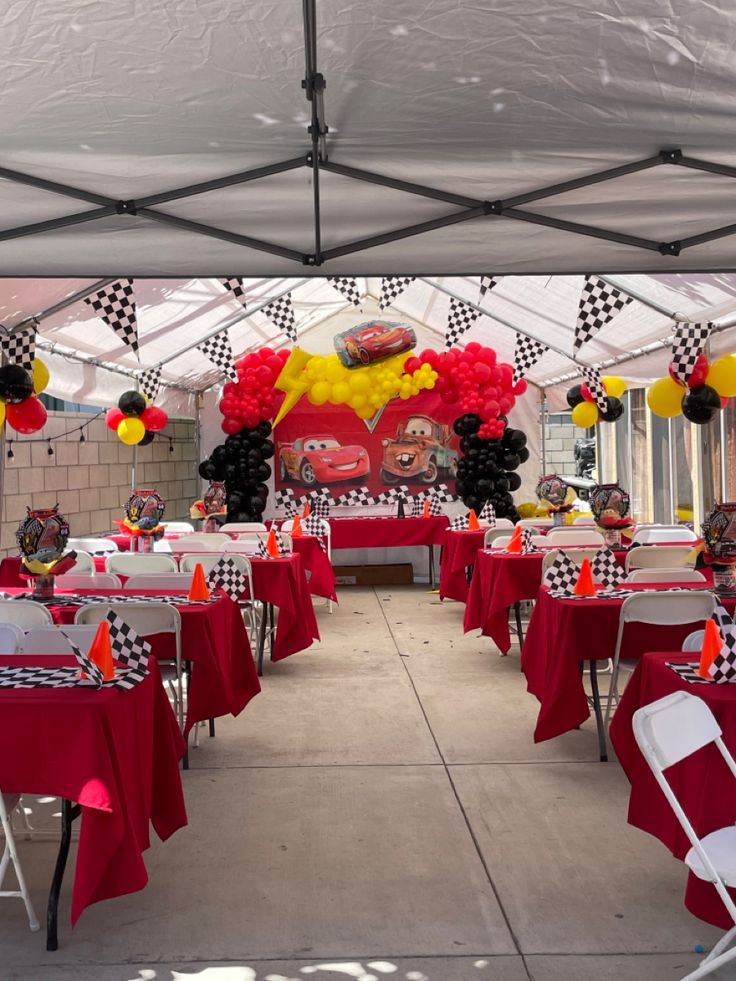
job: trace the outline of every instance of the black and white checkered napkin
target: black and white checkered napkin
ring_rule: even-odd
[[[236,603],[248,589],[248,577],[236,564],[232,557],[223,554],[212,568],[207,577],[207,585],[213,589],[220,589],[228,595]]]
[[[624,581],[626,577],[625,571],[617,561],[612,551],[604,545],[596,553],[591,562],[591,570],[594,581],[607,588],[614,586]]]
[[[489,500],[484,503],[478,516],[479,520],[484,523],[490,528],[496,528],[496,515],[494,507]]]
[[[3,354],[10,363],[19,365],[32,373],[35,354],[36,336],[38,328],[38,321],[32,320],[28,325],[19,330],[11,332],[6,327],[0,339]]]
[[[429,494],[429,515],[435,517],[442,516],[444,513],[442,505],[442,499],[440,495],[435,493]]]
[[[279,557],[283,557],[289,554],[286,548],[283,538],[279,530],[274,529],[274,535],[278,550]],[[269,559],[272,557],[268,551],[265,538],[258,537],[257,557]],[[304,527],[304,522],[301,526]]]
[[[521,534],[521,554],[524,555],[532,553],[536,550],[532,540],[533,538],[533,533],[531,528],[523,528]]]
[[[104,680],[104,674],[98,665],[91,659],[87,653],[83,652],[62,629],[61,632],[69,644],[74,654],[80,669],[92,683],[97,688],[101,688]]]
[[[513,375],[514,381],[518,381],[526,376],[527,372],[536,364],[548,349],[546,345],[536,340],[521,334],[517,332],[514,355],[514,370]]]
[[[478,302],[480,304],[487,292],[491,291],[498,283],[502,278],[488,274],[486,275],[481,275],[480,280],[480,284]]]
[[[238,375],[235,366],[232,348],[227,330],[223,330],[197,345],[198,350],[230,380],[234,382],[238,382]]]
[[[414,277],[384,277],[381,282],[379,302],[380,309],[383,310],[394,302],[414,280]]]
[[[574,355],[587,342],[621,310],[631,302],[631,298],[596,276],[586,276],[580,300],[577,320],[574,337]]]
[[[344,277],[333,276],[327,277],[327,281],[347,299],[351,303],[357,307],[361,307],[361,295],[357,279],[353,277]]]
[[[463,515],[458,515],[451,520],[450,525],[450,530],[456,531],[467,530],[469,525],[469,517],[468,513]],[[431,498],[430,500],[430,509],[431,507]]]
[[[719,684],[736,682],[736,627],[732,619],[720,603],[717,603],[712,619],[714,619],[719,630],[724,643],[721,652],[715,659],[710,667],[709,672],[714,682]]]
[[[45,605],[56,606],[72,606],[76,607],[93,603],[153,603],[173,603],[178,606],[200,605],[211,603],[214,599],[204,600],[189,600],[185,594],[176,594],[161,596],[138,595],[130,593],[122,594],[89,594],[85,593],[78,595],[55,594]],[[8,599],[21,601],[35,599],[31,592],[2,597]]]
[[[445,347],[450,348],[473,326],[480,315],[479,311],[463,301],[451,296],[450,303],[448,322],[445,334]]]
[[[138,353],[138,338],[136,304],[132,279],[121,279],[85,298],[85,302],[111,327],[119,338],[136,353]]]
[[[422,517],[424,510],[424,497],[414,497],[412,501],[411,513],[410,516],[413,517]]]
[[[695,662],[665,662],[667,667],[674,671],[681,679],[689,683],[702,684],[710,684],[710,679],[705,679],[698,674],[699,662]]]
[[[681,322],[676,325],[674,334],[672,352],[672,369],[678,380],[684,385],[688,383],[698,358],[710,335],[713,326],[712,322],[686,323]]]
[[[138,378],[142,392],[150,401],[154,401],[159,393],[161,386],[162,368],[159,366],[155,366],[139,373]]]
[[[580,570],[574,561],[561,549],[558,554],[545,572],[543,578],[543,584],[549,587],[550,591],[558,595],[572,593],[579,576]]]
[[[108,622],[111,646],[114,659],[134,671],[145,673],[152,651],[151,646],[144,638],[140,637],[131,625],[110,609],[105,616]]]
[[[261,313],[265,316],[295,344],[297,340],[297,328],[291,292],[288,292],[261,309]]]

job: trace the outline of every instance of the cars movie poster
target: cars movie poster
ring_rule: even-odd
[[[316,407],[303,398],[274,430],[275,454],[275,486],[277,490],[291,489],[297,499],[313,490],[326,488],[334,499],[354,487],[366,486],[374,496],[391,487],[404,484],[414,493],[440,483],[446,484],[454,491],[459,438],[453,433],[451,415],[454,408],[448,408],[434,392],[423,392],[409,400],[393,399],[384,408],[373,430],[347,406],[324,405]]]

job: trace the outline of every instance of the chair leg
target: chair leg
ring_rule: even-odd
[[[698,981],[719,969],[736,958],[736,947],[725,952],[713,957],[713,951],[704,959],[696,970],[683,978],[682,981]],[[714,947],[714,951],[719,948],[722,941]]]
[[[35,932],[41,928],[34,910],[16,847],[9,816],[2,821],[5,837],[5,848],[0,863],[0,887],[1,887],[10,862],[12,861],[19,888],[17,892],[10,892],[7,894],[17,896],[23,900],[28,917],[30,930]]]
[[[215,718],[210,718],[209,721],[209,734],[210,738],[215,737]]]
[[[257,674],[262,677],[263,671],[264,654],[266,635],[266,612],[264,608],[261,612],[259,623],[257,649]]]
[[[521,617],[521,606],[520,602],[516,602],[514,605],[515,616],[520,650],[523,645],[524,638]]]
[[[606,727],[603,720],[600,699],[596,661],[590,660],[590,676],[594,710],[596,721],[599,743],[600,762],[608,762],[607,750]]]

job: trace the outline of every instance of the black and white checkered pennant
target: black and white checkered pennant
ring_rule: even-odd
[[[239,277],[232,277],[230,278],[224,278],[220,280],[223,286],[239,300],[245,308],[247,305],[247,296],[243,284],[243,279]]]
[[[109,630],[112,653],[115,660],[136,671],[145,672],[152,652],[150,644],[143,638],[139,636],[132,626],[112,610],[108,610],[106,618],[109,624]]]
[[[480,522],[482,522],[490,528],[496,528],[496,514],[494,508],[489,499],[483,505],[478,516]]]
[[[521,535],[521,554],[524,555],[532,553],[536,550],[532,540],[533,538],[533,531],[529,528],[523,528]]]
[[[310,513],[322,518],[329,518],[331,507],[333,502],[330,493],[327,489],[323,489],[310,492],[303,500],[310,505]]]
[[[450,491],[448,485],[444,483],[441,483],[432,488],[428,495],[435,498],[441,503],[451,503],[457,500],[457,496]]]
[[[442,516],[444,513],[442,505],[442,497],[438,494],[429,494],[429,515],[436,517]]]
[[[1,340],[2,351],[9,362],[20,366],[32,373],[35,354],[35,347],[38,324],[35,320],[30,325],[12,333],[3,334]]]
[[[357,307],[361,307],[361,296],[357,279],[352,277],[343,277],[334,276],[327,277],[327,281],[345,297],[350,302]]]
[[[87,653],[83,652],[69,636],[62,629],[61,632],[69,644],[74,654],[81,671],[86,675],[96,688],[101,688],[103,684],[104,678],[103,672],[97,664],[91,659]]]
[[[297,341],[297,328],[291,291],[262,308],[261,313],[265,316],[294,343]]]
[[[591,570],[594,581],[599,584],[605,587],[611,587],[624,581],[626,577],[625,571],[617,561],[612,551],[606,547],[600,547],[591,561]]]
[[[230,380],[234,382],[238,382],[238,375],[235,367],[232,349],[227,330],[223,330],[212,337],[208,338],[197,346],[199,351],[211,362]]]
[[[600,411],[605,412],[608,407],[607,398],[600,374],[597,368],[593,366],[581,366],[581,372],[585,379],[588,389],[593,396],[596,404]]]
[[[580,571],[578,567],[562,549],[543,575],[543,584],[549,587],[554,593],[572,593],[579,576]]]
[[[294,517],[297,513],[297,502],[293,490],[288,488],[276,491],[274,498],[276,509],[284,509],[288,517]]]
[[[232,558],[223,554],[212,568],[207,577],[208,586],[213,589],[220,589],[228,595],[236,603],[248,589],[248,577],[236,564]]]
[[[451,297],[447,329],[445,335],[445,347],[450,348],[474,325],[479,316],[479,312],[461,300]]]
[[[303,519],[301,523],[302,529],[306,535],[321,535],[326,533],[324,524],[323,523],[326,519],[314,514],[310,514],[307,518]]]
[[[672,369],[678,380],[685,386],[689,380],[698,358],[712,330],[713,324],[709,322],[702,322],[698,323],[677,323],[675,330],[672,351]]]
[[[487,292],[493,289],[497,285],[501,278],[491,275],[482,275],[480,278],[480,285],[478,303],[480,303]]]
[[[414,280],[415,277],[384,277],[381,282],[381,286],[379,302],[380,309],[383,310],[394,302]]]
[[[341,506],[363,506],[375,503],[374,499],[369,489],[365,485],[358,488],[352,488],[339,496],[336,503]]]
[[[515,382],[525,377],[527,373],[540,359],[548,349],[546,345],[538,341],[521,334],[517,333],[516,337],[514,357],[514,368],[513,377]]]
[[[574,337],[574,356],[585,343],[586,343],[622,309],[631,302],[631,298],[596,276],[586,276],[580,300],[577,320]]]
[[[392,504],[396,503],[400,500],[406,504],[411,501],[411,495],[407,485],[399,485],[401,486],[389,488],[373,497],[372,503],[379,504]]]
[[[85,302],[92,307],[95,311],[115,332],[117,336],[137,354],[138,350],[138,335],[136,305],[132,279],[123,279],[110,284],[99,291],[85,298]]]
[[[138,378],[142,392],[150,401],[154,401],[159,393],[161,386],[162,367],[156,366],[140,372]]]
[[[709,669],[710,674],[714,682],[719,684],[736,682],[736,628],[732,619],[720,603],[717,603],[712,618],[716,623],[723,640],[723,647],[720,654],[715,658]]]
[[[458,515],[451,520],[450,525],[450,530],[457,531],[467,530],[469,525],[469,514]],[[430,500],[430,510],[431,508],[431,498]]]

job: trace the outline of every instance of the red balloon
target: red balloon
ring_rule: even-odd
[[[404,364],[403,369],[405,373],[410,374],[420,369],[422,364],[421,360],[417,357],[410,357]]]
[[[514,395],[517,396],[523,395],[527,390],[528,387],[526,379],[521,379],[517,382],[516,382],[512,390]]]
[[[267,359],[274,355],[275,353],[273,349],[269,347],[265,347],[256,352],[259,359],[260,357],[261,362],[266,363]]]
[[[481,383],[485,383],[489,381],[491,377],[491,367],[482,362],[476,362],[473,366],[473,375],[477,382]]]
[[[6,418],[9,425],[19,434],[31,434],[36,432],[44,426],[47,420],[47,412],[45,406],[34,394],[22,402],[14,404],[6,403]]]
[[[234,435],[238,433],[242,427],[241,423],[233,418],[225,418],[221,424],[221,427],[224,432],[229,435]]]
[[[271,369],[275,376],[279,374],[282,368],[282,360],[275,354],[268,358],[266,362],[267,366]]]
[[[584,400],[592,403],[595,401],[594,397],[585,383],[581,385],[580,393]]]
[[[727,405],[729,400],[729,397],[723,396],[721,396],[721,407],[725,409]]]
[[[168,424],[168,416],[164,409],[154,406],[148,406],[139,417],[143,423],[147,431],[154,432],[162,430]]]
[[[117,431],[118,426],[123,419],[126,418],[119,408],[115,407],[106,411],[105,418],[105,422],[108,428],[114,431]]]
[[[691,389],[701,386],[706,383],[706,379],[710,366],[708,361],[705,355],[701,353],[697,359],[691,375],[687,383],[687,387]],[[669,369],[670,376],[677,384],[682,385],[681,380],[675,374],[671,363]]]

